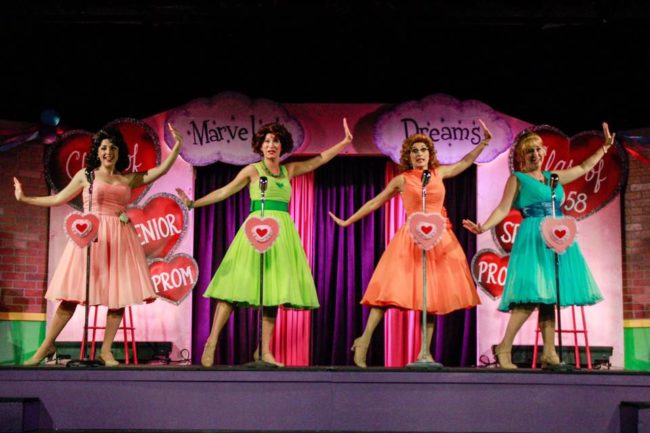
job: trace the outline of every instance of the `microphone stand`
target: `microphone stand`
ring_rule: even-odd
[[[97,367],[102,366],[105,364],[98,360],[90,359],[88,355],[88,343],[89,309],[90,273],[91,269],[91,243],[87,246],[86,269],[85,308],[84,331],[82,343],[82,358],[71,360],[65,365],[68,367]],[[92,212],[92,198],[94,178],[94,172],[86,169],[86,177],[90,185],[88,190],[89,194],[89,205],[88,212]],[[94,242],[98,241],[96,238]]]
[[[426,252],[423,248],[421,251],[422,263],[422,279],[423,283],[422,288],[422,307],[421,330],[421,347],[418,357],[424,356],[428,352],[427,341],[427,283],[426,260]],[[425,357],[407,365],[408,368],[429,369],[438,369],[442,368],[442,364],[432,361],[428,361]],[[431,172],[428,170],[424,170],[422,177],[422,212],[426,214],[426,188],[431,176]]]
[[[563,355],[562,335],[560,291],[559,266],[559,254],[554,250],[555,285],[556,287],[556,310],[558,329],[558,344],[560,365],[551,367],[551,369],[558,370],[569,370],[573,369],[562,361]],[[556,209],[555,205],[556,193],[556,188],[559,181],[558,174],[552,173],[550,177],[551,199],[552,218],[556,219]]]
[[[258,313],[257,328],[258,331],[257,336],[257,346],[259,349],[259,356],[257,360],[245,364],[246,367],[251,368],[278,368],[278,366],[263,360],[262,335],[263,320],[264,280],[264,257],[265,253],[261,252],[260,255],[260,304]],[[268,180],[266,176],[261,176],[259,179],[259,186],[261,194],[260,200],[261,204],[261,218],[264,218],[265,202],[265,194],[268,184]]]

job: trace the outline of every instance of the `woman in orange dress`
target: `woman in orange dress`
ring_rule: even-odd
[[[473,163],[490,141],[491,134],[483,122],[479,121],[484,131],[484,139],[458,163],[443,166],[438,162],[432,139],[423,134],[413,134],[406,138],[402,144],[400,164],[403,172],[391,180],[382,192],[364,204],[359,210],[346,220],[342,220],[330,212],[331,216],[338,225],[346,227],[376,210],[398,193],[402,196],[407,216],[422,210],[422,174],[427,168],[431,173],[431,179],[426,188],[426,212],[437,212],[446,217],[444,206],[445,190],[443,179],[456,176],[461,173]],[[408,225],[404,224],[396,233],[382,256],[370,281],[361,303],[372,307],[364,332],[353,342],[354,362],[358,367],[365,368],[367,351],[374,331],[382,319],[387,307],[422,311],[422,250],[413,240],[408,230]],[[446,229],[437,245],[426,253],[427,283],[427,331],[428,343],[426,347],[430,347],[434,329],[434,316],[477,305],[479,300],[464,252],[447,221]],[[433,357],[428,349],[418,355],[418,360],[433,361]]]

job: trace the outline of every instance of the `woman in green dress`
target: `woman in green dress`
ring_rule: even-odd
[[[262,157],[261,161],[244,167],[230,183],[194,201],[190,200],[182,190],[176,191],[189,208],[197,208],[219,202],[238,192],[248,185],[251,199],[251,211],[249,218],[261,215],[259,178],[266,175],[268,182],[265,197],[265,217],[273,216],[279,223],[279,236],[265,253],[264,276],[264,312],[262,323],[261,360],[282,367],[274,358],[270,350],[270,342],[279,306],[301,309],[314,309],[319,307],[314,281],[297,231],[288,213],[288,205],[291,195],[291,179],[311,171],[328,162],[353,140],[345,119],[343,119],[344,139],[311,159],[281,165],[280,157],[293,149],[293,140],[288,130],[278,122],[262,126],[252,139],[252,149]],[[259,307],[260,265],[260,255],[247,238],[243,224],[238,231],[213,278],[203,296],[218,299],[210,334],[205,344],[201,362],[205,368],[214,364],[214,353],[220,333],[229,318],[234,306]],[[255,359],[259,355],[256,349]]]
[[[544,218],[551,215],[551,193],[550,178],[553,173],[560,179],[556,189],[556,215],[561,215],[560,205],[564,197],[563,185],[571,182],[587,174],[603,157],[614,142],[615,135],[610,134],[607,123],[603,123],[604,144],[580,164],[564,170],[542,171],[546,150],[540,136],[532,131],[521,135],[515,144],[515,157],[520,169],[509,177],[500,203],[482,225],[463,219],[463,226],[475,234],[486,232],[501,222],[513,207],[520,210],[523,216],[510,256],[507,275],[499,310],[505,312],[510,311],[510,317],[502,340],[494,349],[498,364],[505,369],[517,368],[511,360],[511,350],[516,334],[535,309],[539,307],[539,322],[544,346],[541,358],[542,367],[553,367],[560,363],[555,347],[555,317],[554,306],[556,302],[554,254],[546,245],[542,237],[540,226]],[[592,305],[604,299],[575,240],[559,257],[559,274],[562,293],[560,305]]]

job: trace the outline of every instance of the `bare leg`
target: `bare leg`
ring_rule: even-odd
[[[277,316],[277,307],[265,307],[262,322],[262,360],[269,363],[282,367],[285,365],[277,361],[276,361],[270,349],[270,342],[273,334]]]
[[[106,324],[104,338],[100,351],[100,359],[104,361],[105,365],[110,367],[119,365],[118,361],[115,360],[111,350],[114,339],[123,317],[125,309],[123,307],[118,309],[108,309],[106,319]]]
[[[495,348],[495,354],[499,363],[502,368],[512,369],[517,367],[513,364],[511,360],[511,351],[515,336],[535,309],[532,305],[521,305],[513,308],[502,340]]]
[[[543,304],[539,306],[539,324],[543,339],[543,353],[540,359],[543,368],[549,365],[560,365],[560,360],[555,348],[555,314],[554,305],[549,305]]]
[[[366,326],[362,335],[353,341],[353,345],[351,349],[354,353],[354,362],[356,366],[363,368],[367,367],[366,361],[367,351],[373,334],[376,328],[384,317],[385,310],[377,307],[373,307],[370,312]]]
[[[54,354],[55,350],[54,342],[74,314],[77,303],[63,301],[59,305],[53,317],[49,327],[46,333],[46,337],[33,356],[22,365],[37,365],[45,358],[50,355]]]
[[[233,309],[232,304],[224,301],[219,301],[215,310],[210,334],[205,344],[203,354],[201,358],[201,364],[205,367],[211,367],[214,363],[214,353],[218,340],[218,336],[227,322]]]
[[[433,357],[431,353],[431,348],[432,338],[435,330],[436,316],[434,315],[427,315],[427,343],[425,347],[425,352],[420,352],[417,358],[418,361],[423,360],[429,361],[431,362],[435,362]]]

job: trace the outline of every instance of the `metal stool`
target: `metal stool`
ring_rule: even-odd
[[[133,363],[137,365],[138,363],[137,351],[135,337],[135,328],[133,322],[132,310],[130,306],[126,306],[122,321],[118,329],[123,331],[123,339],[125,359],[125,364],[130,364],[129,350],[128,349],[130,338],[131,347],[133,354]],[[97,326],[97,314],[98,306],[92,306],[93,316],[92,324],[87,328],[90,332],[92,329],[92,334],[90,359],[95,360],[96,344],[96,336],[97,330],[105,330],[105,326]],[[83,357],[86,341],[82,341],[80,353],[80,358]]]
[[[586,320],[583,306],[579,306],[581,314],[582,324],[582,329],[577,329],[576,321],[575,306],[570,306],[571,310],[573,329],[562,329],[562,334],[568,333],[574,335],[574,351],[576,368],[581,368],[578,340],[578,334],[583,334],[587,359],[587,369],[592,369],[592,362],[590,348],[588,340],[588,336]],[[539,337],[541,332],[539,324],[539,312],[535,334],[535,342],[533,348],[533,356],[531,368],[536,368],[538,351]],[[558,332],[557,327],[554,332]]]

